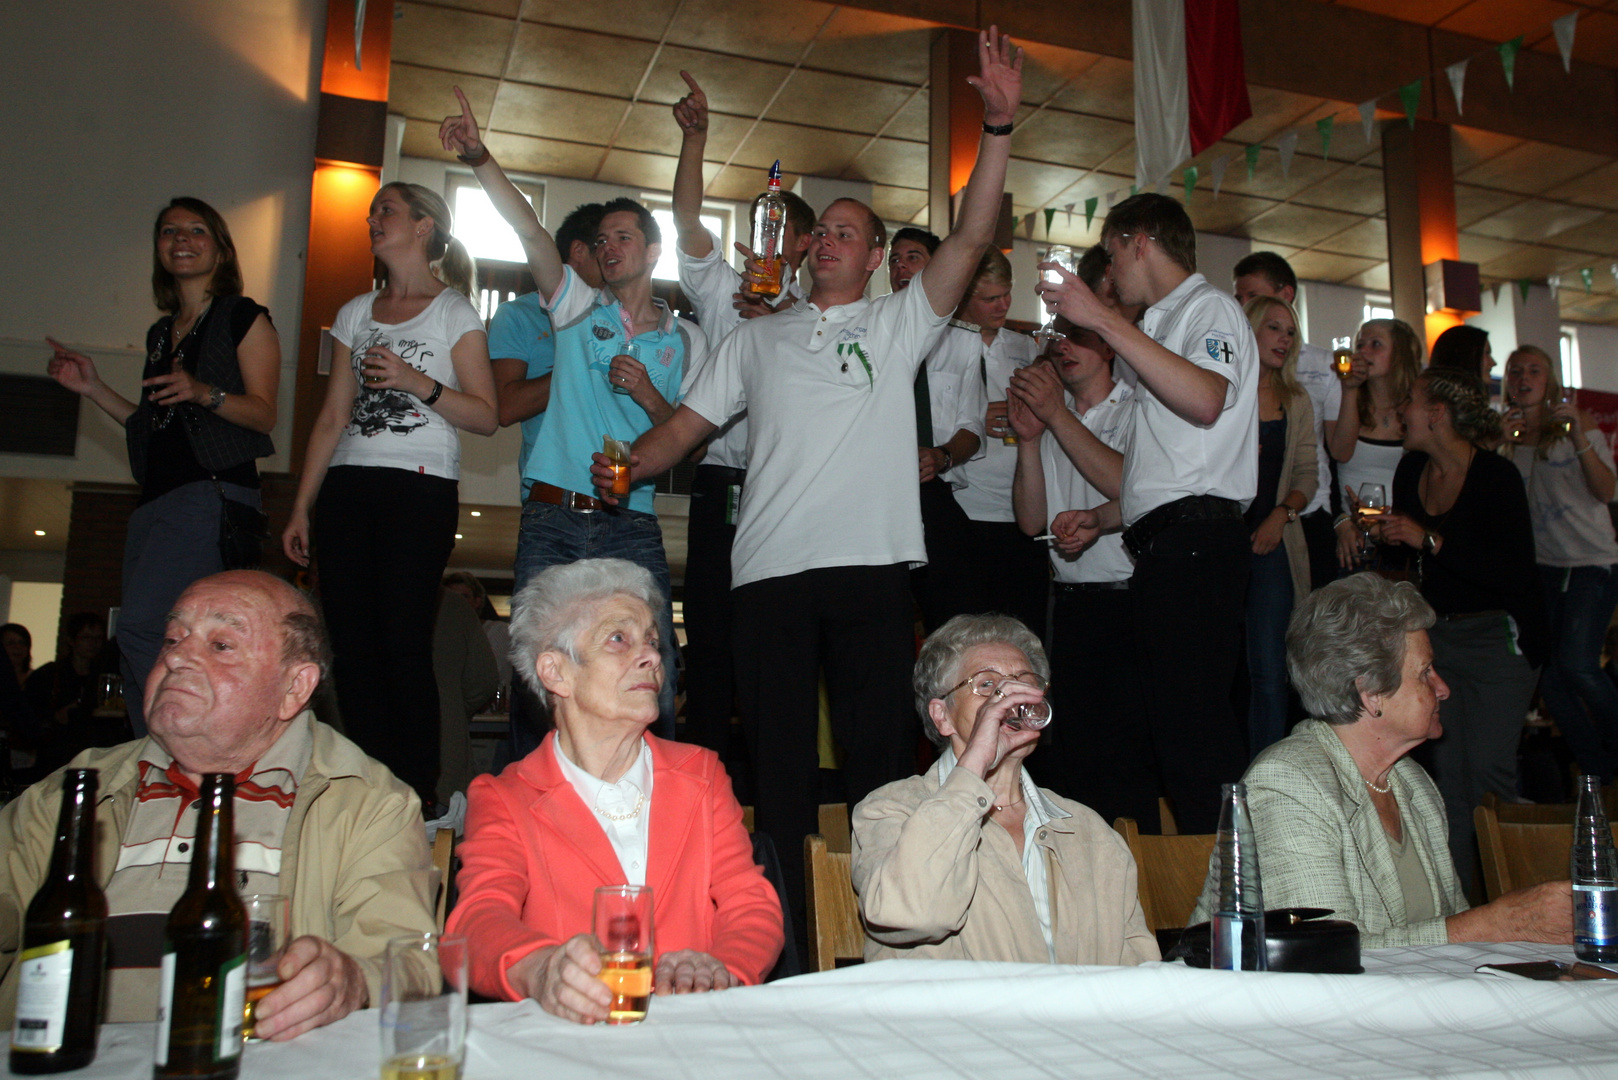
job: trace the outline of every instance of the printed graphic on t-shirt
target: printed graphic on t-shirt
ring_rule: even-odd
[[[363,361],[367,350],[374,346],[389,348],[417,370],[425,372],[426,361],[434,355],[425,342],[411,339],[393,340],[377,328],[372,328],[363,345],[353,350],[351,361],[358,387],[348,429],[351,434],[366,437],[373,437],[381,434],[406,435],[428,424],[428,418],[415,397],[395,389],[371,389],[364,376]]]

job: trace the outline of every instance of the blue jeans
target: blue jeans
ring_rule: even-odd
[[[1599,665],[1607,627],[1618,602],[1618,566],[1553,567],[1541,565],[1539,569],[1545,588],[1547,620],[1551,631],[1550,647],[1541,676],[1540,691],[1582,772],[1600,775],[1604,784],[1611,782],[1618,764],[1618,689]]]
[[[532,500],[523,506],[514,569],[514,589],[518,591],[543,569],[588,558],[623,558],[650,570],[665,600],[658,614],[664,675],[656,733],[671,740],[675,734],[675,696],[678,668],[678,646],[672,623],[670,576],[657,516],[624,508],[582,512]],[[519,733],[513,724],[514,751],[519,759],[538,745],[531,732]]]
[[[1269,554],[1251,556],[1252,566],[1246,601],[1246,648],[1251,690],[1248,714],[1248,750],[1253,757],[1285,735],[1289,690],[1285,651],[1285,633],[1292,610],[1294,589],[1285,544],[1278,544]]]

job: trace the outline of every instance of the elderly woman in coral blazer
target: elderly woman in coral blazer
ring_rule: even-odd
[[[604,885],[649,885],[654,897],[656,993],[699,992],[761,982],[784,945],[780,899],[754,862],[740,807],[716,755],[707,750],[660,740],[645,731],[658,718],[658,695],[663,679],[655,612],[663,597],[648,571],[624,559],[594,559],[548,568],[513,599],[513,664],[553,710],[556,729],[539,748],[495,777],[481,776],[471,785],[458,900],[447,929],[469,939],[472,985],[479,993],[508,1000],[532,997],[548,1012],[584,1024],[607,1020],[611,995],[600,978],[599,945],[590,933],[593,890]]]

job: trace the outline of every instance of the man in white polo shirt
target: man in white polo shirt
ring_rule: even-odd
[[[816,742],[819,673],[824,665],[833,731],[845,754],[842,767],[850,804],[884,783],[914,773],[915,716],[909,686],[914,650],[908,568],[924,559],[917,472],[914,376],[960,300],[993,233],[1008,159],[1011,120],[1021,92],[1021,52],[993,29],[980,37],[981,75],[971,80],[985,100],[985,129],[973,175],[962,193],[956,229],[907,289],[873,301],[864,296],[870,277],[883,263],[885,228],[871,209],[854,200],[836,200],[821,214],[808,255],[813,283],[809,303],[747,322],[722,341],[673,416],[637,440],[635,478],[665,471],[742,408],[749,411],[748,476],[732,555],[738,691],[755,770],[757,827],[773,836],[791,889],[801,884],[801,837],[817,829],[818,777]],[[598,488],[606,479],[603,459],[597,461]]]
[[[1049,560],[1056,580],[1050,656],[1055,723],[1042,736],[1040,752],[1029,763],[1042,784],[1079,801],[1110,821],[1122,816],[1148,821],[1157,819],[1157,784],[1150,736],[1138,716],[1137,682],[1129,624],[1128,584],[1134,568],[1117,530],[1084,545],[1050,545]],[[1047,532],[1054,517],[1067,510],[1096,508],[1109,500],[1080,470],[1093,440],[1121,455],[1127,448],[1133,428],[1133,388],[1113,378],[1114,351],[1094,331],[1078,328],[1058,315],[1053,328],[1061,336],[1050,343],[1043,359],[1014,373],[1008,399],[1010,419],[1018,440],[1012,500],[1018,526],[1029,536]]]
[[[1120,203],[1107,215],[1102,238],[1112,259],[1112,278],[1120,303],[1148,305],[1137,328],[1103,303],[1076,277],[1063,272],[1061,282],[1038,285],[1047,302],[1076,325],[1094,330],[1136,371],[1135,431],[1124,461],[1118,500],[1093,510],[1072,512],[1067,535],[1093,534],[1120,524],[1136,565],[1129,591],[1135,646],[1143,665],[1143,696],[1161,785],[1184,833],[1212,833],[1217,828],[1219,784],[1240,779],[1247,761],[1244,733],[1231,708],[1230,691],[1240,657],[1241,621],[1252,546],[1241,515],[1257,486],[1257,347],[1248,322],[1233,299],[1196,272],[1195,231],[1177,200],[1144,192]]]
[[[1316,494],[1300,517],[1308,547],[1312,588],[1318,588],[1337,578],[1338,568],[1331,498],[1333,487],[1331,463],[1326,447],[1341,407],[1341,380],[1333,368],[1331,353],[1319,345],[1301,341],[1296,366],[1296,379],[1309,395],[1314,409],[1314,439],[1317,459],[1318,483]],[[1288,261],[1273,251],[1256,251],[1241,259],[1233,269],[1233,294],[1242,307],[1257,296],[1274,297],[1295,304],[1298,280]]]
[[[721,427],[710,441],[692,479],[683,608],[686,642],[685,738],[728,758],[735,690],[732,650],[731,552],[747,465],[747,421],[745,411]],[[682,147],[673,185],[672,210],[678,233],[676,248],[680,287],[695,309],[697,319],[712,347],[751,316],[769,311],[739,311],[734,302],[744,283],[741,275],[726,258],[718,239],[702,224],[703,164],[709,120],[706,96],[692,75],[681,72],[691,91],[674,106],[674,116],[682,132]],[[787,267],[779,305],[790,305],[804,295],[796,280],[815,221],[814,212],[797,194],[783,192],[787,212],[780,247]],[[698,373],[693,369],[685,374],[688,386]]]

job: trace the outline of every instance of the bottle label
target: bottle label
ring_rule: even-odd
[[[1575,945],[1588,948],[1606,948],[1618,944],[1618,888],[1599,886],[1573,884],[1573,892]]]
[[[156,1032],[156,1039],[154,1060],[156,1065],[162,1066],[167,1064],[168,1057],[176,966],[176,955],[172,949],[164,952],[161,967]]]
[[[58,1050],[63,1043],[74,951],[67,939],[21,951],[18,960],[20,974],[17,1004],[11,1047],[14,1051],[46,1053]]]
[[[242,1050],[246,991],[247,957],[245,953],[221,965],[220,972],[218,1006],[220,1011],[216,1019],[218,1038],[215,1061],[224,1061],[239,1056]]]
[[[735,525],[739,517],[739,505],[741,493],[741,485],[734,484],[726,486],[726,503],[724,521],[726,525]]]

